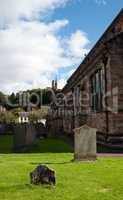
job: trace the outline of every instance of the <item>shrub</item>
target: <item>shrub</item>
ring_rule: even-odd
[[[11,112],[0,112],[0,123],[10,124],[11,123],[15,123],[16,118],[15,117]]]
[[[44,107],[43,106],[40,110],[34,111],[29,114],[29,121],[33,123],[37,122],[42,119],[46,119],[47,117],[48,112],[48,108]]]

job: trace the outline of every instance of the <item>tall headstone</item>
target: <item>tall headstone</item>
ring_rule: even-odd
[[[92,128],[86,125],[85,125],[83,126],[82,126],[78,128],[74,129],[74,134],[75,132],[74,137],[74,160],[82,161],[87,160],[96,160],[96,129],[94,128]]]
[[[28,146],[29,145],[33,144],[34,140],[35,142],[36,136],[36,130],[34,126],[35,125],[29,124],[16,124],[14,127],[14,149],[16,150],[20,150]]]

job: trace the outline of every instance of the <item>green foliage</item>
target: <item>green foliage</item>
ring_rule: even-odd
[[[7,124],[14,123],[16,119],[14,115],[13,116],[12,112],[6,111],[8,112],[0,112],[0,123],[6,123]]]
[[[6,104],[7,109],[11,110],[9,109],[11,109],[19,107],[18,106],[19,98],[18,93],[16,94],[13,93],[7,97],[7,103],[6,101],[7,105]]]
[[[14,109],[13,109],[9,111],[4,112],[0,112],[0,123],[7,123],[5,124],[16,123],[18,121],[19,113],[25,111],[21,108],[16,108]]]
[[[13,92],[9,97],[10,102],[14,104],[16,103],[16,96]]]
[[[40,118],[39,119],[39,115],[35,110],[33,113],[32,111],[29,115],[29,120],[32,124],[33,123],[37,122]]]
[[[0,105],[5,106],[6,102],[6,100],[5,96],[1,91],[0,94]]]
[[[17,118],[19,117],[19,113],[22,112],[24,112],[23,108],[16,108],[11,110],[12,114],[16,117],[14,118]]]
[[[44,140],[37,140],[30,148],[29,152],[32,153],[47,153],[45,152],[54,153],[72,153],[73,151],[73,147],[69,145],[63,141],[59,139],[53,138],[48,138]]]
[[[12,152],[13,146],[13,135],[3,135],[1,136],[0,137],[0,153],[8,153]]]
[[[48,111],[48,107],[41,107],[41,109],[40,110],[32,111],[29,115],[29,121],[33,123],[38,121],[39,120],[48,118],[47,117]]]
[[[52,97],[51,99],[52,95],[51,91],[50,91],[47,89],[34,89],[32,90],[25,91],[25,93],[29,93],[31,96],[30,100],[32,104],[35,104],[37,100],[35,94],[37,94],[39,98],[40,101],[39,102],[38,107],[40,108],[41,105],[49,105],[51,103]]]
[[[39,107],[40,109],[41,105],[49,105],[51,102],[52,98],[52,94],[50,90],[48,89],[34,89],[32,90],[28,90],[21,93],[22,94],[16,93],[17,94],[13,93],[11,95],[7,96],[5,96],[1,91],[0,94],[0,105],[4,105],[7,109],[7,110],[11,110],[11,109],[20,107],[26,110],[27,110],[27,109],[29,105],[27,104],[30,102],[24,102],[23,99],[25,100],[25,96],[26,98],[29,94],[30,98],[29,99],[31,104],[35,104],[37,103],[37,100],[36,95],[37,95],[39,100],[38,104],[36,105],[38,109]],[[21,106],[20,103],[20,101],[21,102]],[[21,101],[20,100],[21,98]]]

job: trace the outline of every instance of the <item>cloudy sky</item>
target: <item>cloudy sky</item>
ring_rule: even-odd
[[[51,80],[57,77],[59,83],[59,87],[62,88],[66,82],[67,78],[71,75],[81,62],[84,56],[94,44],[122,7],[122,0],[50,0],[0,0],[0,90],[6,93],[10,93],[33,88],[43,88],[51,85]]]

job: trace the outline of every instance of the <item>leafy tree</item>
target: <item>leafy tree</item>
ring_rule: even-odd
[[[38,88],[38,89],[29,90],[21,92],[21,94],[19,93],[11,93],[13,94],[6,96],[8,95],[4,95],[1,91],[0,94],[0,105],[6,106],[7,110],[12,110],[14,108],[20,108],[18,107],[25,109],[23,110],[27,111],[27,109],[29,105],[28,106],[28,102],[29,101],[25,102],[24,101],[25,98],[22,97],[28,97],[29,94],[31,96],[29,100],[30,100],[30,103],[35,105],[37,102],[36,94],[38,97],[38,101],[39,99],[38,105],[37,103],[36,107],[39,108],[43,105],[49,105],[51,103],[52,99],[52,92],[48,89],[42,89]],[[21,105],[19,105],[19,101],[20,99],[18,98],[21,98]]]
[[[31,112],[29,116],[29,121],[32,123],[34,123],[38,121],[39,120],[39,116],[37,112]]]
[[[6,102],[6,100],[5,96],[1,91],[0,94],[0,105],[5,106]]]
[[[19,117],[19,113],[22,112],[24,112],[23,108],[14,108],[16,109],[12,109],[11,111],[13,115],[17,118]]]
[[[7,104],[8,109],[14,109],[12,108],[17,107],[17,98],[15,94],[13,92],[8,98],[8,106]]]
[[[14,115],[10,112],[0,112],[0,123],[6,123],[7,124],[14,123],[16,119]]]
[[[48,114],[48,107],[42,107],[40,110],[34,111],[30,113],[29,117],[29,121],[33,123],[33,122],[37,122],[37,121],[42,119],[46,119]]]

